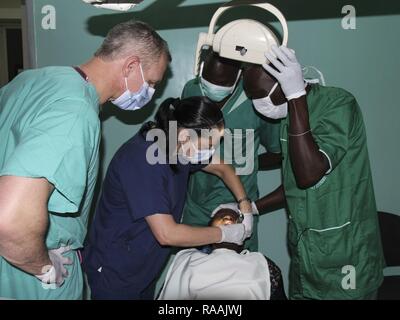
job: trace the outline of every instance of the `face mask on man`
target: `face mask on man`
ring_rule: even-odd
[[[275,105],[271,100],[271,96],[276,89],[278,85],[278,83],[276,83],[271,90],[268,96],[263,98],[257,99],[253,99],[253,104],[256,110],[261,114],[269,118],[274,119],[279,119],[284,118],[287,116],[288,110],[288,106],[287,102],[284,103],[279,105]]]
[[[111,100],[112,103],[118,107],[124,110],[136,110],[140,109],[146,105],[152,98],[154,94],[155,89],[149,86],[149,84],[145,81],[142,66],[140,63],[141,78],[142,76],[143,83],[141,87],[137,92],[133,92],[129,90],[127,77],[123,78],[125,79],[126,90],[121,96],[114,100]]]
[[[187,155],[188,148],[187,150],[184,143],[182,146],[182,151],[181,157],[193,164],[197,164],[211,159],[211,158],[215,152],[215,148],[213,147],[212,147],[208,149],[199,149],[192,143],[194,142],[189,142],[191,145],[194,151],[193,155],[189,156],[190,155]]]
[[[233,93],[234,90],[239,79],[241,74],[241,70],[239,70],[237,77],[233,85],[228,87],[214,84],[204,79],[202,75],[203,68],[204,62],[201,67],[200,74],[200,86],[203,96],[207,97],[211,100],[215,102],[219,102],[223,100],[228,96]]]

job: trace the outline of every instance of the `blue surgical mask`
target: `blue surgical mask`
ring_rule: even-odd
[[[186,155],[186,153],[184,145],[182,145],[182,149],[183,153],[181,155],[183,158],[193,164],[197,164],[211,159],[211,158],[215,152],[215,148],[211,147],[210,149],[197,149],[195,145],[191,142],[190,142],[195,153],[191,156]]]
[[[128,87],[128,82],[127,77],[123,78],[125,79],[126,90],[121,96],[114,100],[111,100],[112,103],[118,107],[124,110],[136,110],[140,109],[146,105],[152,98],[154,94],[155,89],[149,86],[149,84],[145,81],[141,64],[139,64],[143,83],[139,91],[135,92],[131,92]]]

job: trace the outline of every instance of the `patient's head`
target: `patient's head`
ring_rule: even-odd
[[[229,209],[224,208],[216,212],[216,213],[211,220],[209,224],[215,227],[225,225],[240,223],[240,216],[236,211]],[[243,250],[243,246],[240,246],[236,244],[223,242],[224,243],[217,243],[212,245],[213,249],[224,248],[228,249],[233,250],[239,253]]]

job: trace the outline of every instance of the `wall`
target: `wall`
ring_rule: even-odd
[[[400,10],[398,1],[352,1],[358,11],[357,30],[344,30],[341,26],[341,11],[344,1],[319,1],[281,0],[278,5],[289,20],[290,39],[289,46],[296,49],[299,60],[305,65],[313,65],[322,70],[329,85],[346,88],[356,96],[363,111],[366,127],[377,201],[379,209],[400,214],[399,188],[400,174],[396,164],[400,156],[398,139],[400,111],[396,96],[400,89],[398,79],[400,48],[398,33],[400,26]],[[103,123],[103,175],[111,158],[120,145],[136,132],[141,122],[151,117],[157,104],[167,96],[179,96],[184,83],[192,77],[192,69],[198,33],[206,30],[213,13],[222,1],[203,0],[181,1],[174,0],[162,1],[146,0],[130,13],[117,13],[93,8],[79,0],[33,0],[34,28],[37,66],[78,64],[90,58],[95,49],[99,46],[107,30],[117,22],[133,18],[143,20],[153,25],[170,44],[173,60],[167,80],[158,91],[154,103],[142,111],[129,114],[118,112],[112,106],[106,106],[102,115]],[[276,261],[287,275],[289,260],[285,246],[286,220],[283,210],[261,218],[260,247],[262,251]],[[41,29],[42,6],[52,4],[57,11],[57,23],[55,31]],[[279,171],[260,173],[259,185],[262,193],[269,192],[280,183]],[[257,16],[265,22],[269,19],[257,10],[237,10],[223,21],[246,16]],[[278,24],[271,24],[280,30]]]

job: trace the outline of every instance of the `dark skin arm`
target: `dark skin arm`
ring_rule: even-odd
[[[283,208],[285,205],[285,197],[283,187],[282,185],[269,194],[255,201],[256,206],[261,215],[267,213]],[[282,157],[281,153],[268,153],[268,152],[259,155],[258,159],[259,163],[259,170],[262,171],[271,170],[275,169],[280,168],[282,161]]]
[[[257,99],[267,97],[276,82],[260,65],[247,65],[243,73],[243,83],[245,91],[249,99]],[[255,201],[257,208],[260,213],[265,213],[274,211],[284,207],[285,205],[285,198],[283,186],[280,186],[279,188],[267,195]],[[268,152],[258,155],[259,169],[261,171],[272,170],[280,167],[282,162],[282,157],[281,153],[274,153]],[[276,104],[283,104],[286,100],[280,86],[278,86],[271,96],[272,102]]]
[[[259,168],[260,171],[274,170],[280,167],[282,162],[282,157],[281,153],[275,153],[268,152],[261,154],[258,156]]]
[[[305,95],[289,101],[289,130],[289,154],[292,167],[298,187],[302,189],[310,188],[320,181],[329,169],[329,162],[327,158],[323,153],[319,151],[319,147],[314,138],[310,130],[308,107],[306,97]]]
[[[312,134],[309,119],[308,106],[306,98],[307,94],[303,94],[302,96],[289,100],[288,105],[289,121],[288,136],[289,157],[298,188],[305,189],[312,187],[324,176],[329,169],[329,162],[327,158],[323,153],[319,151],[319,147]],[[272,47],[273,54],[268,52],[266,55],[272,66],[267,64],[262,66],[269,72],[267,73],[279,79],[284,73],[294,78],[286,81],[304,81],[301,79],[297,78],[301,67],[296,58],[294,51],[285,47],[277,48]],[[310,91],[310,86],[306,86],[306,93]],[[300,83],[299,88],[303,83]]]
[[[249,99],[258,99],[269,96],[271,89],[275,86],[276,81],[268,75],[262,67],[258,65],[247,65],[243,72],[243,84],[245,92]],[[280,153],[264,153],[258,156],[259,170],[263,171],[270,170],[278,168],[281,164],[282,158]],[[280,87],[278,87],[272,94],[271,98],[274,104],[283,104],[286,100]]]
[[[278,210],[284,207],[286,203],[285,198],[284,190],[282,185],[275,190],[269,194],[263,197],[258,199],[255,203],[260,214],[263,214]]]

